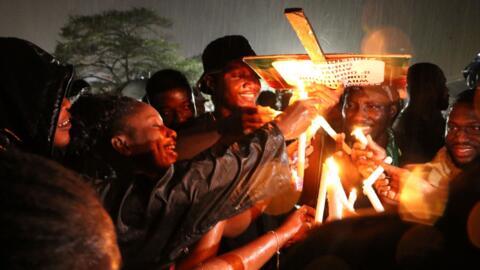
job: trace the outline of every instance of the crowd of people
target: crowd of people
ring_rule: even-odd
[[[262,90],[259,76],[241,59],[257,55],[244,36],[232,35],[218,38],[209,43],[202,53],[203,74],[193,88],[181,72],[171,69],[160,70],[149,77],[142,101],[118,95],[89,93],[87,82],[76,79],[73,65],[62,63],[34,44],[17,38],[0,38],[0,135],[1,213],[2,269],[368,269],[426,269],[478,265],[480,250],[480,113],[479,107],[480,69],[469,72],[469,83],[450,105],[445,76],[437,64],[416,63],[407,70],[408,102],[403,101],[397,89],[388,85],[341,85],[336,89],[314,84],[306,85],[310,98],[297,100],[282,108],[272,103],[273,109],[259,104],[258,98]],[[332,154],[341,166],[341,183],[345,190],[362,190],[361,184],[379,165],[385,169],[373,186],[386,210],[375,214],[367,197],[360,193],[353,206],[358,212],[345,211],[346,218],[320,224],[314,221],[322,164]],[[332,140],[320,130],[308,147],[310,165],[305,174],[303,191],[299,191],[294,173],[298,164],[296,141],[318,115],[324,115],[340,133]],[[207,113],[197,99],[199,92],[210,95],[216,108]],[[362,127],[368,138],[368,144],[358,142],[351,134],[356,127]],[[272,215],[270,210],[279,201],[285,202],[280,215]],[[350,156],[341,150],[345,143],[352,148]],[[387,156],[393,159],[392,164],[383,163]]]

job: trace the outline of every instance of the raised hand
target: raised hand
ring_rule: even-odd
[[[332,108],[339,102],[340,98],[344,92],[344,88],[342,84],[341,84],[335,89],[330,88],[326,86],[319,84],[314,83],[306,85],[306,89],[309,93],[309,97],[317,99],[320,102],[316,105],[318,110],[321,115],[326,115],[331,108]]]
[[[283,113],[276,117],[274,121],[277,125],[280,130],[283,134],[285,139],[288,140],[294,139],[304,132],[310,126],[313,119],[317,116],[319,112],[315,106],[319,101],[315,99],[307,99],[305,100],[299,100],[295,102],[291,105],[287,107]]]

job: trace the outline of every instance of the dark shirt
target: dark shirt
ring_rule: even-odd
[[[255,203],[287,188],[290,183],[290,175],[283,136],[275,125],[268,124],[252,134],[227,147],[219,145],[201,153],[192,160],[178,163],[168,169],[160,179],[150,179],[142,175],[120,176],[120,178],[130,178],[130,184],[124,187],[126,192],[117,192],[115,187],[125,181],[113,181],[107,188],[120,195],[121,199],[108,196],[109,192],[101,191],[109,199],[103,203],[107,205],[118,231],[118,237],[126,269],[157,269],[169,264],[188,253],[188,248],[197,241],[219,221],[229,218],[247,209]]]

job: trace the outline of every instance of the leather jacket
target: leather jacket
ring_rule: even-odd
[[[100,194],[106,194],[104,202],[112,217],[117,228],[119,242],[126,269],[160,269],[180,258],[188,253],[188,248],[197,241],[219,221],[226,219],[246,210],[256,202],[286,190],[290,184],[290,175],[283,136],[274,124],[270,123],[227,147],[220,143],[203,152],[192,160],[180,162],[169,168],[160,179],[150,179],[146,176],[136,175],[127,186],[124,181],[113,181]],[[124,192],[118,192],[119,185],[124,185]],[[110,194],[120,194],[121,199],[110,196]]]
[[[27,41],[15,38],[0,38],[0,146],[4,149],[14,146],[23,150],[49,157],[52,153],[53,141],[62,102],[73,75],[73,68],[69,65],[62,65],[49,54],[37,46]]]

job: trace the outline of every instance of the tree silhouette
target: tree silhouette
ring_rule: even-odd
[[[134,8],[126,11],[113,10],[94,15],[84,16],[70,16],[66,25],[62,27],[60,35],[62,40],[58,42],[54,54],[61,60],[75,65],[78,77],[88,80],[93,87],[101,91],[117,91],[130,81],[145,77],[158,70],[165,68],[173,68],[184,72],[192,83],[198,77],[201,71],[201,65],[198,57],[187,59],[177,55],[177,45],[169,42],[166,34],[162,31],[171,27],[171,23],[168,19],[160,17],[155,11],[144,8]]]

